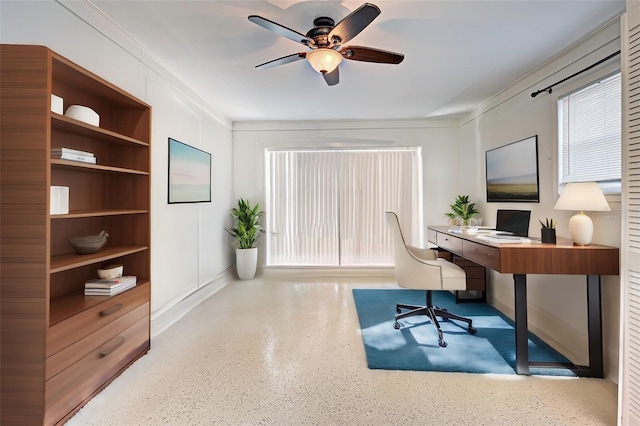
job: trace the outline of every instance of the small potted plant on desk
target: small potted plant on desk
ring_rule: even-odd
[[[252,207],[249,201],[239,198],[237,207],[231,210],[231,215],[234,219],[235,227],[231,229],[225,229],[229,234],[236,238],[236,267],[239,279],[244,280],[253,279],[255,275],[257,264],[257,249],[254,245],[259,235],[263,230],[258,220],[264,213],[260,210],[259,203]]]
[[[556,244],[556,233],[555,224],[552,218],[545,218],[545,222],[539,221],[542,227],[541,230],[541,242],[543,243]]]
[[[455,200],[453,204],[450,205],[451,209],[451,212],[445,214],[450,218],[449,223],[450,225],[455,224],[454,222],[459,218],[462,222],[462,226],[467,227],[471,218],[480,212],[475,208],[475,203],[470,203],[468,195],[458,195]]]

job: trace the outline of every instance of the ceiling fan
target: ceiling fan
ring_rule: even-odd
[[[281,36],[302,44],[312,51],[291,54],[256,66],[257,69],[264,69],[306,59],[314,69],[322,74],[327,84],[331,86],[339,83],[339,71],[338,66],[343,59],[377,63],[400,64],[404,58],[403,54],[378,49],[359,46],[345,46],[341,45],[357,35],[373,21],[381,12],[377,6],[369,3],[365,3],[342,20],[336,26],[333,19],[328,17],[319,17],[313,20],[314,27],[305,34],[300,33],[263,17],[255,15],[251,15],[247,18],[252,22]]]

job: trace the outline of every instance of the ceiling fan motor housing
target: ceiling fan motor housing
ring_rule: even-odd
[[[329,34],[335,25],[335,21],[329,17],[319,17],[313,20],[314,27],[306,33],[307,37],[312,38],[315,42],[316,46],[321,47],[327,47],[331,44],[340,44],[341,40],[339,37],[336,36],[332,37],[336,40],[329,40],[328,37]]]

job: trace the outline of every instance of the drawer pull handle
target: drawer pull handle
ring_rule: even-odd
[[[107,316],[123,308],[123,304],[122,303],[118,303],[118,304],[112,306],[100,312],[100,316],[105,317],[103,316]]]
[[[105,357],[111,353],[119,347],[125,342],[125,338],[121,336],[120,336],[113,340],[115,341],[110,346],[105,349],[101,349],[99,353],[101,357]]]

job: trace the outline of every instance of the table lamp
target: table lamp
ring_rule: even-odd
[[[569,234],[575,245],[590,245],[593,234],[593,225],[592,220],[582,211],[611,211],[604,195],[596,182],[579,182],[577,183],[567,183],[557,202],[553,209],[564,210],[576,210],[580,211],[569,220]]]

